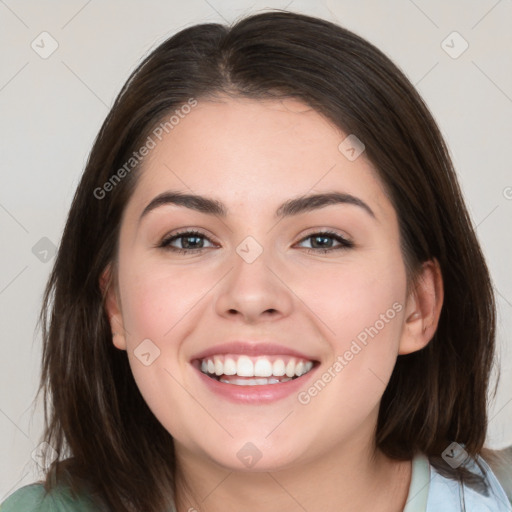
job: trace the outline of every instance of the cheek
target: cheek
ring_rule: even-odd
[[[303,288],[301,298],[320,317],[324,338],[329,340],[330,352],[324,373],[327,392],[322,394],[326,400],[338,404],[341,416],[349,410],[356,414],[364,415],[378,404],[391,375],[397,357],[405,306],[405,270],[400,255],[390,254],[386,257],[374,258],[370,261],[361,260],[345,265],[332,265],[329,275],[311,274],[308,280],[310,286],[316,282],[316,288]],[[318,283],[325,285],[319,289]]]
[[[188,335],[186,316],[197,302],[198,296],[176,273],[170,278],[148,264],[141,267],[132,267],[133,271],[125,281],[123,308],[123,317],[127,327],[127,354],[134,379],[146,403],[155,416],[172,435],[179,439],[186,436],[182,423],[178,418],[186,417],[186,410],[190,400],[180,383],[182,379],[178,361],[180,346],[179,341]]]
[[[147,258],[141,263],[135,257],[124,259],[124,278],[120,283],[122,301],[123,317],[127,333],[127,350],[130,366],[137,385],[148,406],[159,420],[179,438],[182,423],[175,418],[185,417],[190,406],[190,399],[180,383],[182,379],[182,369],[179,362],[180,341],[185,339],[194,328],[193,318],[202,306],[201,299],[208,290],[208,278],[200,272],[187,272],[183,267],[171,266]]]
[[[129,361],[135,382],[148,407],[164,427],[174,438],[186,440],[188,436],[187,431],[187,425],[182,418],[187,418],[190,407],[190,397],[181,384],[177,383],[178,375],[175,368],[170,365],[163,353],[149,366],[144,366],[133,353],[129,355]]]
[[[404,266],[400,255],[390,254],[364,258],[348,258],[340,263],[309,268],[294,284],[294,289],[305,304],[319,319],[326,338],[331,340],[337,351],[344,351],[350,345],[350,341],[375,324],[380,331],[386,331],[386,339],[398,343],[399,324],[396,320],[397,306],[393,310],[392,305],[397,303],[404,308],[406,279]]]
[[[161,340],[168,339],[180,321],[186,317],[194,308],[207,290],[208,281],[206,277],[197,272],[191,272],[182,267],[171,267],[161,263],[148,259],[141,264],[134,262],[126,262],[131,272],[127,272],[122,291],[123,301],[123,315],[128,331],[139,336]]]

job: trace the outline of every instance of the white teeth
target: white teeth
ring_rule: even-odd
[[[271,362],[266,359],[258,359],[255,365],[254,370],[254,374],[261,377],[268,377],[272,375],[273,373],[273,366]]]
[[[237,374],[237,364],[235,360],[231,358],[225,358],[224,365],[224,372],[222,372],[226,375],[233,375]]]
[[[237,375],[247,377],[254,377],[254,365],[252,361],[249,357],[243,355],[239,357],[237,364]]]
[[[286,368],[285,372],[288,377],[292,377],[295,376],[295,361],[292,359],[291,359],[286,366]]]
[[[287,359],[287,364],[283,358],[277,359],[272,362],[266,357],[251,358],[245,355],[241,355],[237,357],[229,356],[216,355],[202,360],[200,367],[203,373],[213,375],[219,377],[223,375],[230,376],[236,375],[242,377],[258,377],[263,379],[252,379],[255,381],[261,380],[267,385],[268,377],[286,377],[275,382],[283,382],[292,378],[303,375],[311,370],[314,362],[310,361],[298,360],[294,358]],[[244,382],[252,382],[252,380],[245,379]]]
[[[295,370],[295,374],[296,376],[300,376],[310,371],[313,365],[314,364],[310,361],[306,362],[301,361],[296,365]]]
[[[272,374],[275,376],[284,376],[285,374],[285,367],[283,359],[279,359],[275,361],[274,360]]]
[[[214,357],[215,374],[218,376],[222,375],[223,373],[223,364],[221,359],[217,356]]]
[[[251,386],[271,384],[276,384],[281,382],[285,382],[291,380],[291,378],[285,378],[280,380],[276,378],[264,378],[242,379],[235,379],[237,378],[228,379],[220,378],[220,382],[238,385],[243,386]]]

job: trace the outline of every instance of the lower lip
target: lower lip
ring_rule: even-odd
[[[317,368],[315,365],[309,372],[298,378],[282,383],[248,386],[230,384],[218,381],[206,375],[193,365],[192,366],[208,389],[220,396],[234,403],[258,404],[273,402],[298,393],[307,383]]]

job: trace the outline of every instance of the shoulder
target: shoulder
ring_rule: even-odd
[[[481,512],[512,512],[512,505],[503,488],[491,469],[482,457],[478,457],[478,462],[482,466],[483,472],[473,459],[464,465],[474,474],[482,477],[482,485],[473,487],[441,475],[434,467],[430,465],[430,480],[427,505],[426,511],[446,512],[454,510],[477,510]]]
[[[20,488],[10,495],[0,506],[0,512],[91,512],[96,509],[92,508],[90,502],[84,497],[73,497],[67,487],[60,486],[47,492],[42,483],[34,483]]]

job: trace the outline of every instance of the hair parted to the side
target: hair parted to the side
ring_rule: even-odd
[[[230,27],[214,24],[201,24],[184,29],[157,47],[135,70],[119,94],[98,135],[72,203],[54,266],[47,285],[40,317],[43,339],[42,373],[39,393],[44,390],[46,428],[42,439],[61,455],[52,465],[45,482],[47,491],[58,481],[68,481],[75,491],[84,483],[103,505],[117,512],[134,511],[161,512],[171,505],[176,470],[172,438],[147,406],[134,381],[125,351],[115,349],[99,283],[102,272],[111,264],[115,270],[121,216],[137,182],[140,167],[135,167],[100,200],[94,194],[132,157],[159,120],[191,99],[213,98],[220,93],[256,99],[297,98],[312,106],[347,134],[355,134],[365,145],[366,156],[375,166],[398,215],[402,248],[410,288],[423,261],[435,258],[439,262],[444,282],[444,302],[437,332],[425,349],[399,358],[381,401],[375,444],[390,457],[406,460],[423,451],[433,464],[458,479],[464,473],[463,467],[453,470],[439,457],[452,440],[462,444],[470,455],[482,454],[487,428],[487,395],[495,348],[495,303],[489,273],[464,203],[446,145],[427,107],[406,77],[378,48],[351,32],[325,20],[285,11],[276,10],[243,18]]]

